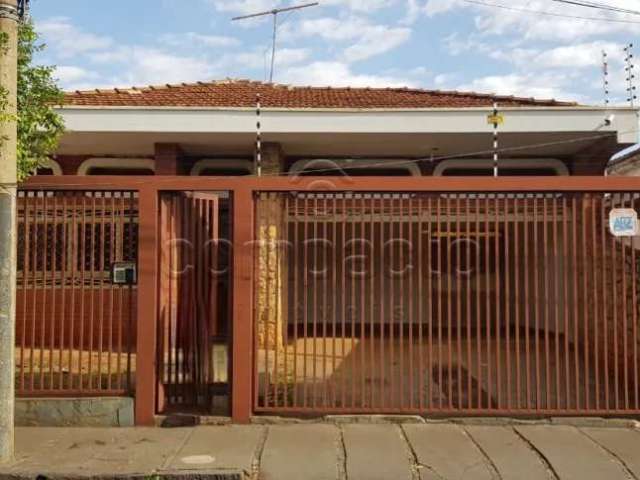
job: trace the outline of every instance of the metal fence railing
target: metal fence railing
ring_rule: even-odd
[[[375,412],[537,414],[607,414],[640,412],[638,361],[638,307],[639,243],[632,237],[613,237],[608,226],[612,209],[637,208],[640,194],[633,192],[585,192],[560,190],[544,192],[378,192],[323,193],[279,192],[259,193],[256,199],[254,409],[259,412],[371,413]]]
[[[18,395],[64,395],[123,394],[131,391],[135,374],[136,312],[136,288],[131,285],[116,285],[111,278],[112,265],[117,262],[136,262],[138,249],[138,195],[130,191],[48,190],[21,190],[18,196],[18,252],[16,343],[16,387]]]

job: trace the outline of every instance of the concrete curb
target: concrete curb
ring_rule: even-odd
[[[258,425],[290,425],[330,423],[339,425],[352,424],[436,424],[446,424],[492,426],[547,425],[560,425],[580,427],[592,427],[640,429],[640,421],[632,418],[575,417],[522,418],[496,417],[452,417],[432,418],[410,415],[329,415],[312,419],[307,419],[273,416],[258,416],[252,417],[251,422]]]

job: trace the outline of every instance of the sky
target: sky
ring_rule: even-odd
[[[623,14],[565,4],[552,0],[320,0],[319,6],[279,15],[279,35],[274,82],[294,85],[374,87],[408,87],[481,92],[576,101],[594,104],[604,103],[602,51],[607,51],[612,104],[626,103],[625,45],[637,42],[636,50],[640,56],[640,0],[598,0],[609,5],[638,10],[638,14]],[[37,59],[40,63],[57,66],[56,77],[66,90],[139,86],[233,78],[267,80],[271,40],[271,17],[232,23],[234,16],[306,3],[310,0],[80,0],[31,0],[31,13],[46,48]]]

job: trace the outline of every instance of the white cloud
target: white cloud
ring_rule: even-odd
[[[447,12],[464,4],[461,0],[428,0],[426,4],[423,8],[424,13],[430,17],[436,15]]]
[[[575,78],[566,74],[556,73],[536,73],[514,73],[503,75],[495,75],[480,77],[458,86],[457,89],[463,91],[475,91],[505,95],[510,95],[548,99],[552,98],[571,101],[584,101],[585,97],[571,92]]]
[[[321,3],[322,6],[328,5],[335,6],[346,7],[354,11],[367,12],[384,8],[389,7],[397,3],[397,0],[323,0]]]
[[[60,58],[70,58],[82,53],[104,49],[109,47],[113,44],[113,40],[108,37],[85,32],[73,25],[68,17],[53,17],[41,22],[38,22],[36,26],[39,33],[43,35],[47,42],[49,48],[53,50]]]
[[[217,10],[223,12],[229,12],[241,14],[243,15],[255,13],[263,11],[267,11],[280,6],[281,2],[280,0],[208,0],[208,3],[212,5]]]
[[[382,76],[366,74],[360,74],[353,72],[347,64],[330,60],[329,62],[316,62],[303,66],[298,66],[289,68],[282,72],[279,77],[283,83],[289,83],[301,85],[324,86],[387,87],[415,86],[415,83],[408,80],[389,76]]]
[[[601,51],[615,52],[622,51],[623,45],[612,42],[597,41],[593,42],[556,47],[548,49],[528,48],[516,48],[509,50],[495,50],[490,53],[491,58],[508,61],[522,68],[541,70],[558,69],[591,68],[595,69],[600,67],[602,63]],[[609,62],[613,65],[619,64],[619,57],[612,56]]]
[[[370,23],[368,19],[356,16],[344,18],[324,17],[313,19],[309,19],[299,22],[294,26],[289,24],[283,29],[282,36],[285,41],[294,41],[301,38],[321,38],[327,41],[338,44],[343,48],[342,59],[348,62],[361,61],[392,50],[405,43],[411,35],[412,31],[407,27],[394,27],[387,25]],[[345,43],[352,43],[348,46],[344,46]]]
[[[344,56],[346,60],[352,62],[362,60],[393,50],[407,41],[411,34],[411,30],[407,28],[390,28],[386,26],[378,25],[366,29],[356,43],[346,48],[344,52]]]
[[[433,79],[434,85],[438,88],[442,89],[453,84],[457,77],[457,74],[444,73],[436,75]]]
[[[188,56],[177,54],[159,49],[140,46],[123,46],[111,51],[92,54],[90,58],[94,63],[104,66],[112,66],[119,63],[118,69],[123,71],[113,80],[120,86],[173,83],[195,81],[204,81],[215,77],[221,74],[215,62],[209,60],[205,57]]]
[[[55,72],[55,77],[62,83],[66,85],[80,81],[96,78],[98,76],[95,72],[76,66],[57,66]]]
[[[244,15],[271,10],[275,8],[290,6],[290,2],[284,2],[281,0],[207,0],[209,4],[213,5],[216,10],[224,12],[232,12]],[[322,0],[320,7],[332,6],[333,7],[342,7],[353,11],[366,12],[392,6],[398,3],[399,0]]]
[[[221,69],[234,69],[238,67],[243,67],[252,70],[258,70],[264,68],[265,64],[270,62],[271,54],[271,49],[256,49],[252,51],[228,54],[220,58],[218,64]],[[302,48],[279,48],[276,54],[276,65],[281,67],[293,65],[301,62],[310,57],[311,50]]]
[[[191,47],[196,45],[213,48],[237,46],[242,43],[235,37],[198,34],[194,32],[188,32],[181,34],[166,34],[161,37],[162,42],[175,47]]]

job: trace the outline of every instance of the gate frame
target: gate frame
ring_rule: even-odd
[[[254,301],[253,288],[254,278],[255,208],[254,193],[263,191],[284,192],[449,192],[453,193],[594,192],[640,191],[640,177],[603,177],[591,176],[559,177],[399,177],[392,178],[376,177],[207,177],[170,176],[34,176],[19,187],[25,190],[129,190],[138,192],[139,206],[138,302],[137,319],[135,422],[138,426],[155,425],[157,385],[157,340],[159,277],[159,196],[162,191],[227,191],[231,199],[232,262],[231,303],[231,416],[234,423],[250,423],[253,412],[253,388],[254,378],[253,345]]]

